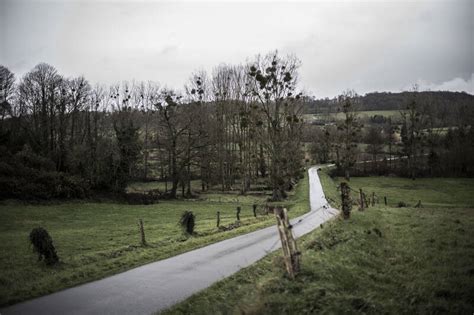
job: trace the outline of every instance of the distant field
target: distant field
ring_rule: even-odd
[[[150,262],[162,259],[212,243],[274,224],[274,216],[259,215],[257,219],[253,217],[252,204],[257,203],[261,212],[266,196],[240,196],[236,194],[212,194],[200,195],[201,200],[188,200],[164,201],[154,205],[133,205],[110,203],[71,202],[47,205],[28,205],[13,203],[0,205],[0,253],[0,305],[10,304],[100,278]],[[38,225],[46,228],[52,237],[62,263],[57,267],[49,268],[38,262],[27,241],[29,232]],[[291,216],[296,216],[308,211],[308,185],[306,177],[298,185],[294,194],[284,204],[289,207]],[[191,237],[184,236],[178,224],[181,213],[186,210],[192,210],[196,216],[196,235]],[[241,219],[242,227],[226,232],[219,231],[216,226],[216,212],[221,211],[221,225],[227,225],[236,221],[236,206],[242,206]],[[143,219],[148,247],[139,246],[139,235],[137,223],[138,218]],[[141,185],[137,183],[134,189],[148,189],[148,183]]]
[[[360,213],[354,205],[351,220],[335,220],[297,241],[302,255],[302,269],[296,280],[292,281],[286,278],[280,251],[275,252],[257,263],[214,285],[170,309],[166,314],[356,314],[364,313],[375,314],[473,314],[474,302],[472,294],[474,290],[474,217],[473,213],[474,179],[430,179],[413,181],[397,178],[374,177],[370,178],[352,178],[350,184],[352,188],[362,187],[367,191],[387,195],[392,202],[387,207],[380,203]],[[326,195],[337,201],[339,197],[335,182],[323,172],[321,178]],[[394,201],[403,200],[412,206],[421,198],[424,208],[397,208]]]
[[[367,193],[375,192],[381,203],[384,196],[388,197],[389,206],[396,206],[400,200],[411,206],[413,206],[420,200],[425,207],[434,208],[462,207],[467,208],[474,208],[474,179],[470,178],[421,178],[414,180],[405,178],[391,177],[355,177],[351,178],[349,185],[356,190],[362,189]]]
[[[378,111],[359,111],[357,112],[358,114],[361,118],[366,117],[371,117],[377,115],[387,117],[391,117],[396,118],[400,117],[400,111],[398,110],[382,110]],[[305,114],[303,118],[307,121],[320,120],[330,119],[334,119],[338,120],[343,119],[344,115],[343,113],[339,112],[340,113],[320,114]]]

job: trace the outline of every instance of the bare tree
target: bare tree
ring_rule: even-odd
[[[117,85],[112,88],[111,92],[111,96],[114,100],[113,106],[114,110],[112,117],[113,127],[117,141],[119,160],[115,169],[115,180],[114,189],[118,192],[123,192],[133,174],[132,170],[139,159],[139,155],[141,148],[139,137],[139,127],[134,118],[134,114],[138,112],[138,104],[134,103],[132,98],[133,88],[129,83],[124,82],[122,86]]]
[[[264,120],[257,122],[262,138],[270,159],[270,183],[273,189],[272,200],[281,200],[285,195],[285,186],[289,181],[289,166],[302,164],[298,159],[302,157],[298,153],[299,148],[294,148],[291,144],[299,145],[299,138],[292,138],[297,135],[298,125],[302,123],[301,118],[301,105],[299,101],[301,94],[295,94],[297,79],[297,70],[300,63],[293,55],[282,58],[275,52],[263,57],[257,57],[254,63],[249,66],[249,74],[252,79],[249,85],[249,93],[259,105],[254,109],[262,113]],[[288,149],[296,149],[291,156],[284,152]]]
[[[211,120],[208,111],[207,103],[210,98],[210,84],[206,72],[201,71],[191,75],[189,82],[185,87],[188,97],[189,102],[187,112],[193,112],[193,117],[190,125],[191,129],[188,133],[187,159],[189,160],[187,167],[186,177],[187,187],[187,194],[191,196],[191,161],[192,147],[197,148],[198,161],[199,165],[201,182],[201,190],[205,191],[209,188],[209,184],[211,180],[211,168],[212,158],[210,148],[211,142],[210,131],[210,127]],[[193,137],[196,139],[191,141]]]
[[[342,170],[346,179],[350,181],[350,170],[355,164],[357,160],[357,146],[360,141],[359,137],[362,125],[359,121],[356,109],[357,105],[356,104],[358,100],[355,91],[348,90],[338,97],[340,109],[344,116],[344,119],[337,124],[339,142],[338,140],[336,151],[337,156],[336,165],[340,170]]]
[[[417,91],[416,85],[414,88],[414,97],[409,103],[404,111],[401,111],[402,122],[401,137],[403,148],[403,152],[407,159],[407,166],[409,175],[412,179],[416,179],[416,174],[418,170],[420,160],[423,156],[422,150],[423,146],[422,140],[423,136],[423,131],[425,124],[425,118],[419,110],[419,105],[416,97]]]
[[[78,143],[82,142],[81,138],[76,135],[84,129],[78,124],[81,124],[80,117],[80,112],[84,110],[87,105],[89,101],[88,100],[91,88],[88,82],[81,76],[67,81],[67,94],[69,99],[68,106],[68,111],[71,118],[69,143],[71,147]]]
[[[30,139],[30,143],[39,151],[50,156],[55,147],[54,138],[55,140],[55,125],[56,107],[59,97],[62,82],[62,78],[53,67],[45,63],[41,63],[23,77],[19,85],[19,101],[20,111],[32,122],[24,127]]]
[[[366,152],[372,156],[372,171],[375,172],[377,167],[377,155],[382,153],[383,145],[384,141],[381,128],[376,126],[369,126],[366,132],[365,141],[367,144]]]
[[[12,114],[11,98],[13,97],[15,91],[14,89],[15,77],[13,73],[7,68],[0,64],[0,112],[2,124],[1,123],[0,128],[3,128],[3,122],[5,117]]]
[[[392,122],[392,118],[390,117],[389,116],[387,124],[384,126],[384,130],[385,142],[388,146],[389,159],[389,169],[392,170],[393,158],[393,152],[394,154],[393,148],[397,141],[397,131],[399,130],[397,125]]]
[[[155,104],[157,108],[158,120],[157,131],[158,129],[158,144],[165,149],[169,157],[168,165],[169,175],[172,185],[170,193],[170,198],[176,198],[177,194],[178,185],[183,175],[183,171],[186,165],[186,158],[187,150],[185,143],[188,137],[188,133],[190,126],[190,121],[183,116],[181,116],[181,112],[179,107],[179,103],[182,97],[171,90],[163,90],[160,97],[160,101]]]
[[[143,150],[143,177],[145,180],[148,178],[149,168],[150,140],[150,123],[152,116],[154,112],[153,108],[155,104],[159,101],[159,85],[155,83],[151,82],[143,83],[143,82],[136,86],[134,95],[135,97],[135,102],[139,105],[139,109],[142,113],[144,118],[144,135],[143,139],[144,143]]]

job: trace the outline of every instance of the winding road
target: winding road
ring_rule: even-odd
[[[0,310],[1,315],[8,314],[149,314],[166,309],[216,282],[233,274],[239,270],[254,263],[269,253],[281,247],[276,225],[226,240],[173,257],[138,267],[116,275],[14,305]],[[310,199],[310,211],[304,215],[292,220],[294,236],[299,237],[317,228],[322,224],[338,214],[338,210],[329,207],[321,185],[316,166],[309,169]]]

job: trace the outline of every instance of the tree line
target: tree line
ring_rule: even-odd
[[[445,115],[444,119],[452,123],[456,123],[456,112],[472,106],[474,102],[474,96],[465,92],[441,91],[403,91],[401,92],[374,92],[363,95],[357,95],[358,111],[365,111],[398,110],[404,110],[409,102],[415,97],[419,99],[429,99],[432,106],[436,107],[438,113]],[[337,97],[333,98],[313,99],[305,103],[305,107],[304,111],[307,114],[336,113],[339,107]]]
[[[213,185],[223,190],[239,190],[243,195],[250,189],[252,184],[263,180],[272,192],[271,200],[281,200],[302,175],[304,158],[302,147],[303,122],[302,113],[304,99],[297,89],[298,70],[300,63],[295,56],[282,56],[274,52],[240,65],[219,65],[209,74],[202,72],[193,73],[182,91],[165,88],[154,82],[124,82],[110,86],[92,85],[83,76],[68,78],[62,75],[51,65],[40,63],[18,80],[8,68],[0,65],[0,198],[83,198],[95,191],[123,193],[131,180],[160,179],[171,185],[161,197],[174,198],[178,196],[189,197],[193,195],[191,180],[201,178],[201,190],[206,191]]]
[[[342,119],[322,126],[311,126],[309,139],[312,143],[311,151],[314,161],[322,163],[333,162],[337,166],[335,173],[350,179],[350,174],[359,176],[376,175],[395,175],[413,178],[431,176],[474,176],[474,117],[474,107],[472,102],[460,102],[453,104],[451,99],[445,101],[434,96],[437,92],[418,92],[415,86],[414,91],[402,93],[409,96],[397,115],[390,116],[374,115],[365,119],[359,114],[363,99],[351,90],[334,101],[336,112],[342,113]],[[465,95],[472,100],[473,96],[463,93],[453,93]],[[440,92],[444,95],[450,93]]]

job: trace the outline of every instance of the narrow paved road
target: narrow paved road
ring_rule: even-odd
[[[269,253],[281,247],[276,227],[272,226],[267,228],[220,242],[173,257],[152,263],[103,279],[82,285],[18,304],[1,310],[0,314],[149,314],[165,309],[220,280],[257,261]],[[335,216],[339,211],[328,207],[317,172],[317,166],[309,169],[310,193],[310,203],[311,211],[304,215],[292,220],[293,231],[297,237],[301,236],[317,228],[324,222]]]

